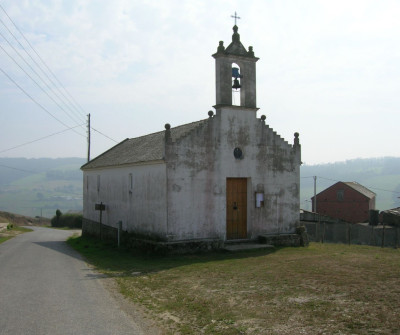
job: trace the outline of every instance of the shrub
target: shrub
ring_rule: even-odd
[[[82,215],[80,214],[62,214],[58,216],[56,214],[51,220],[51,226],[54,227],[59,227],[78,228],[82,228]]]
[[[13,229],[14,225],[13,227],[13,224],[8,224],[7,226],[7,230],[9,230]]]

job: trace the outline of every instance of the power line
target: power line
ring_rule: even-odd
[[[0,151],[0,153],[1,153],[15,149],[23,146],[28,145],[41,140],[57,135],[73,129],[74,128],[82,126],[83,125],[76,125],[78,126],[71,127],[55,133],[39,138],[28,142],[22,143],[24,144],[17,145],[13,147],[3,150]]]
[[[38,102],[27,92],[14,80],[1,68],[0,67],[0,71],[11,81],[27,96],[37,105],[42,109],[48,114],[56,120],[63,125],[68,128],[70,128],[69,126],[62,121],[60,120],[50,112],[43,106]],[[85,137],[85,136],[75,131],[78,135]]]
[[[8,168],[11,169],[24,172],[31,173],[36,173],[35,171],[31,171],[17,168],[4,165],[0,164],[0,167]]]
[[[91,129],[107,138],[115,142],[115,143],[119,143],[119,142],[113,139],[99,131],[92,127],[91,128]]]
[[[53,72],[25,36],[5,10],[0,3],[0,7],[6,15],[15,28],[23,38],[27,44],[33,51],[44,66],[49,72],[69,97],[67,97],[41,67],[31,56],[24,47],[2,21],[3,24],[10,33],[23,49],[25,52],[34,62],[56,88],[64,97],[71,105],[75,109],[77,114],[79,114],[79,110],[84,115],[86,114],[81,106],[76,101],[68,91],[59,80]],[[71,111],[75,112],[72,108]],[[83,117],[80,114],[79,117]]]
[[[69,107],[61,97],[56,94],[45,80],[33,68],[15,48],[5,36],[0,31],[0,35],[6,40],[9,45],[35,74],[57,98],[63,104],[72,112],[76,113],[80,119],[79,111],[85,114],[83,109],[66,89],[51,70],[32,45],[5,10],[0,3],[0,7],[14,27],[19,33],[44,66],[68,96],[66,96],[49,76],[30,54],[0,17],[0,21],[29,57],[57,90],[68,102],[73,108]],[[24,94],[25,94],[35,103],[53,118],[76,133],[84,137],[86,137],[73,129],[77,127],[70,127],[56,117],[37,101],[2,69],[0,69]],[[75,122],[80,126],[83,126],[77,122],[72,117],[54,98],[50,96],[32,76],[27,73],[17,61],[0,45],[3,50],[24,73],[61,109],[63,111]],[[103,136],[117,143],[118,142],[105,134],[91,127],[90,128]]]
[[[399,191],[395,191],[383,189],[375,187],[369,186],[363,186],[370,189],[374,189],[379,191],[383,191],[398,194],[400,194],[400,192]],[[315,176],[321,179],[324,179],[330,181],[337,182],[341,182],[341,181],[333,179],[320,176]],[[306,177],[300,177],[303,178],[314,178],[314,176],[308,176]],[[357,183],[361,185],[361,184],[357,182]]]
[[[34,83],[52,100],[55,104],[69,116],[71,116],[67,113],[66,113],[65,109],[56,102],[53,97],[50,96],[40,85],[30,74],[26,72],[16,60],[0,45],[0,47],[14,62]],[[0,32],[0,34],[2,37],[3,35]],[[76,121],[72,119],[75,123]]]
[[[382,191],[394,193],[400,194],[400,192],[396,191],[394,191],[383,189],[378,188],[370,186],[364,186],[364,187],[377,190]],[[328,178],[322,177],[319,176],[319,178],[331,181],[338,182],[340,181]]]
[[[21,54],[11,43],[0,31],[0,34],[3,38],[14,51],[21,59],[31,70],[42,82],[49,90],[51,92],[68,108],[72,111],[71,109],[60,97],[49,85],[43,78],[27,61]],[[50,79],[47,74],[43,71],[39,65],[26,50],[22,44],[18,40],[12,32],[10,31],[1,18],[0,17],[0,21],[3,25],[9,32],[30,58],[47,78]],[[37,82],[30,76],[26,72],[8,52],[2,47],[3,50],[28,76],[39,86]],[[76,122],[69,113],[65,110],[53,99],[52,99],[71,119]],[[50,98],[52,97],[47,94]]]

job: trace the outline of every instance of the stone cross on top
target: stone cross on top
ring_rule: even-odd
[[[242,18],[238,17],[236,12],[236,10],[234,15],[231,15],[231,17],[235,19],[235,27],[237,24],[237,19],[241,19]]]

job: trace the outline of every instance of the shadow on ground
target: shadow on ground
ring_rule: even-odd
[[[261,257],[275,253],[279,248],[258,249],[252,250],[245,250],[233,252],[221,251],[217,251],[185,255],[168,255],[146,254],[139,251],[130,250],[125,248],[119,248],[113,244],[86,237],[76,237],[69,239],[67,243],[80,253],[87,261],[107,274],[108,277],[144,276],[150,273],[158,272],[178,267],[200,263],[215,262],[222,262],[239,259]],[[48,245],[56,250],[59,248],[55,245]],[[62,249],[58,251],[62,252]]]

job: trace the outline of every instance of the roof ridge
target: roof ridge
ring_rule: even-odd
[[[363,192],[360,191],[364,191],[364,194],[365,195],[367,195],[366,192],[372,193],[370,194],[376,195],[376,193],[372,191],[365,186],[354,181],[352,182],[343,182],[343,183],[357,191],[361,193],[363,193]]]

